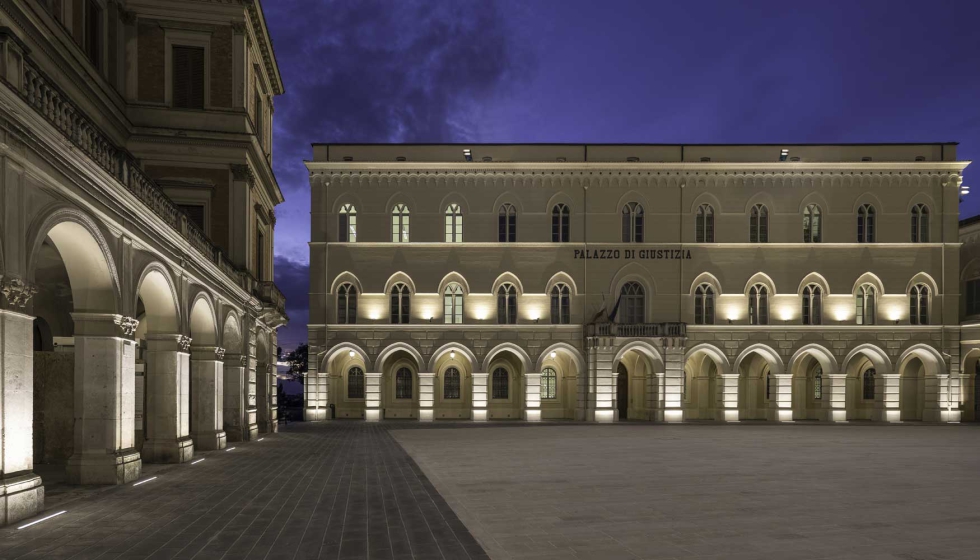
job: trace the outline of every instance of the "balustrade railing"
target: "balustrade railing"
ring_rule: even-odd
[[[25,56],[23,60],[23,80],[20,86],[3,76],[0,80],[57,129],[76,147],[115,179],[153,212],[184,237],[198,252],[246,291],[273,305],[285,315],[285,298],[273,282],[257,282],[247,271],[237,268],[206,235],[163,191],[139,166],[135,157],[124,148],[118,146],[92,121],[71,102],[61,89]],[[0,41],[8,39],[9,35],[1,33]]]
[[[681,337],[686,336],[686,323],[676,322],[626,324],[606,322],[587,325],[586,331],[588,336],[646,337]]]

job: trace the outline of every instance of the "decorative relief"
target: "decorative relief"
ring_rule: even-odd
[[[242,35],[246,33],[247,29],[247,26],[245,22],[234,21],[230,23],[234,33],[238,35]]]
[[[250,188],[254,188],[255,178],[254,174],[249,165],[245,164],[232,164],[231,167],[232,174],[235,181],[245,181],[249,184]]]
[[[37,288],[24,282],[19,278],[12,278],[8,280],[3,280],[0,284],[0,289],[10,305],[14,307],[24,307],[28,302],[37,292]]]
[[[276,226],[277,220],[274,208],[270,208],[268,212],[269,216],[268,215],[268,220],[271,225],[273,228]]]
[[[226,351],[224,348],[216,347],[215,350],[215,354],[216,360],[223,360],[225,355]]]
[[[248,363],[248,356],[244,355],[241,355],[239,359],[241,367],[247,367]]]
[[[119,316],[117,315],[114,319],[114,323],[121,328],[125,335],[130,336],[134,335],[139,325],[139,320],[131,317]]]
[[[182,335],[178,335],[177,341],[178,347],[182,352],[188,352],[191,346],[192,338]]]

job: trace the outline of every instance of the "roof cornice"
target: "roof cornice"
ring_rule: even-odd
[[[947,172],[961,172],[972,162],[968,161],[897,162],[562,162],[481,162],[477,163],[449,162],[339,162],[305,161],[307,168],[312,172],[416,172],[420,171],[466,173],[484,173],[524,171],[559,173],[569,171],[587,172],[591,171],[666,172],[701,173],[741,173],[754,172],[777,173],[834,172],[909,172],[924,173]]]
[[[281,95],[285,92],[282,79],[276,59],[271,38],[268,29],[262,8],[259,0],[241,0],[245,5],[250,17],[253,21],[259,43],[259,49],[262,55],[273,91],[275,95]]]

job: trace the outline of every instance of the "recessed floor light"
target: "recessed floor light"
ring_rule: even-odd
[[[201,462],[205,460],[206,459],[203,458],[196,460],[191,463],[191,465],[193,465]]]
[[[53,518],[68,512],[65,510],[50,515],[43,518],[18,527],[18,530],[23,529],[42,522]]]
[[[149,478],[138,482],[133,484],[133,486],[137,486],[154,480],[158,477],[155,476],[150,478]]]

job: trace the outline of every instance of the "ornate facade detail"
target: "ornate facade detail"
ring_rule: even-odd
[[[225,348],[217,347],[215,349],[215,358],[220,361],[223,360],[226,352]]]
[[[19,278],[12,278],[10,279],[4,279],[0,284],[0,289],[10,306],[15,307],[24,307],[28,302],[37,292],[37,287],[26,283]]]
[[[140,321],[134,318],[118,315],[114,319],[114,323],[120,327],[126,336],[133,336],[138,328]]]
[[[230,166],[234,181],[244,181],[249,184],[250,188],[254,188],[255,182],[255,176],[249,165],[245,164],[233,164]]]
[[[182,335],[178,335],[177,342],[178,347],[180,351],[184,352],[188,352],[191,346],[192,338]]]
[[[247,367],[248,365],[249,358],[245,355],[241,355],[239,358],[240,363],[241,367]]]
[[[231,24],[233,31],[236,35],[244,35],[247,31],[247,26],[245,22],[232,21]]]
[[[277,220],[274,208],[270,208],[268,212],[268,219],[271,226],[274,227],[276,226]]]

